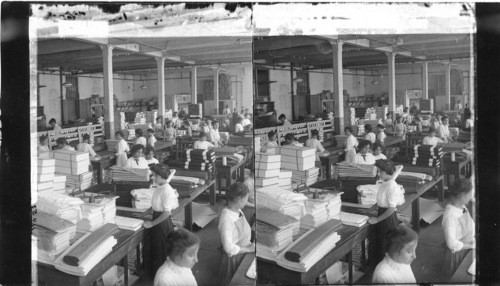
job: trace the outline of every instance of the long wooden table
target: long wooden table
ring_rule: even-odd
[[[229,285],[234,286],[245,286],[256,285],[256,280],[247,277],[246,274],[250,266],[254,260],[256,256],[255,257],[255,253],[246,253],[245,257],[244,258],[240,264],[236,272],[230,282]]]
[[[366,224],[361,227],[355,227],[346,225],[338,232],[341,237],[341,239],[333,250],[321,259],[308,271],[304,273],[291,270],[282,267],[275,262],[261,258],[257,258],[257,273],[258,277],[275,282],[287,284],[310,284],[315,282],[315,279],[340,259],[346,256],[349,266],[349,284],[353,284],[352,277],[353,273],[352,252],[354,245],[361,245],[363,258],[365,251],[365,240],[372,233],[373,226]],[[410,194],[405,196],[405,203],[397,208],[400,211],[411,205],[412,207],[412,222],[414,230],[419,231],[420,214],[419,209],[419,197],[436,185],[438,185],[440,194],[444,192],[443,181],[443,175],[435,179],[424,184],[418,189],[416,194]],[[342,211],[356,213],[371,216],[377,216],[376,205],[369,208],[358,208],[350,206],[342,206]]]
[[[452,277],[449,282],[452,283],[470,283],[470,284],[474,283],[475,279],[475,275],[469,274],[468,270],[472,263],[474,259],[474,250],[469,250],[467,254],[462,261],[456,271]]]
[[[135,248],[138,249],[139,244],[149,238],[150,234],[149,230],[142,228],[135,232],[121,229],[114,235],[118,242],[113,248],[113,251],[102,260],[84,277],[72,275],[58,270],[54,266],[38,262],[38,273],[39,281],[52,285],[90,285],[102,276],[108,270],[114,265],[121,261],[124,267],[124,285],[128,285],[128,253]],[[179,201],[179,207],[172,211],[172,217],[184,209],[187,228],[191,230],[192,224],[192,201],[202,193],[210,189],[210,197],[215,197],[214,181],[209,182],[211,183],[196,188],[191,194],[189,198],[184,198]],[[139,217],[145,220],[150,220],[153,218],[144,212],[137,209],[122,207],[117,206],[117,215],[132,217]],[[147,274],[150,266],[149,258],[145,256],[145,269]],[[147,251],[149,248],[145,246],[144,250]]]

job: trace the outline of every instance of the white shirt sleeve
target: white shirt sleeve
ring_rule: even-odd
[[[462,250],[462,249],[464,245],[461,241],[456,238],[456,234],[458,226],[458,221],[453,218],[452,216],[448,215],[445,214],[443,217],[442,224],[444,232],[446,244],[449,249],[450,249],[452,253]]]
[[[167,185],[162,192],[160,196],[160,198],[162,202],[163,211],[167,211],[171,212],[171,211],[179,206],[178,200],[178,196],[177,192],[173,188],[168,185]]]
[[[401,195],[399,186],[397,184],[395,181],[393,181],[388,185],[387,196],[388,207],[393,207],[395,208],[400,202]]]
[[[239,253],[240,252],[240,248],[237,244],[232,241],[232,235],[235,230],[235,225],[229,218],[224,215],[222,215],[220,219],[221,219],[220,223],[219,224],[219,230],[221,237],[222,245],[224,250],[230,257],[235,255]]]

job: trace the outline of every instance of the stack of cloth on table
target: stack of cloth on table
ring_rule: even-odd
[[[358,227],[360,227],[367,223],[369,218],[368,216],[358,214],[343,212],[340,213],[342,223],[348,225]]]
[[[340,215],[342,204],[341,198],[342,192],[331,192],[329,193],[324,193],[319,195],[319,199],[327,202],[326,208],[327,210],[327,220],[336,219],[336,220],[340,220]]]
[[[150,180],[150,170],[148,169],[132,169],[115,166],[111,166],[112,180],[115,181],[123,181],[142,182],[146,182]]]
[[[175,189],[178,193],[180,198],[190,197],[192,191],[194,191],[199,185],[203,185],[205,184],[205,180],[193,177],[181,176],[174,175],[172,179],[169,183],[170,186]]]
[[[77,224],[77,232],[92,232],[99,228],[105,224],[111,222],[116,214],[116,197],[105,197],[103,198],[96,198],[94,203],[86,203],[81,206],[82,210],[82,218]]]
[[[50,159],[38,158],[37,163],[37,191],[42,191],[53,190],[54,181],[55,167],[55,159]]]
[[[457,142],[453,142],[455,143],[445,143],[440,146],[443,148],[443,152],[461,152],[466,148],[466,144]]]
[[[295,171],[305,171],[315,167],[316,155],[314,148],[303,147],[297,146],[283,146],[277,150],[281,156],[281,168],[283,169]]]
[[[80,190],[82,191],[87,189],[91,186],[93,174],[93,172],[88,171],[90,172],[85,172],[81,174],[77,175],[67,175],[66,184],[68,187],[81,189]]]
[[[335,248],[336,244],[341,238],[338,232],[342,227],[342,223],[337,220],[330,220],[317,228],[309,230],[278,255],[276,262],[281,266],[288,269],[300,272],[306,272],[333,249]]]
[[[147,188],[149,189],[143,188],[141,189],[135,189],[131,191],[131,194],[133,198],[132,201],[132,206],[135,208],[143,210],[149,209],[152,205],[152,197],[155,189]]]
[[[66,193],[66,186],[67,176],[62,174],[54,174],[53,183],[53,191],[59,193]],[[90,182],[89,185],[90,187]]]
[[[59,271],[78,276],[86,276],[92,268],[96,265],[105,257],[112,252],[112,248],[117,244],[117,240],[113,235],[118,232],[118,227],[114,224],[105,224],[94,232],[85,234],[76,242],[65,251],[55,260],[54,265]]]
[[[257,206],[261,207],[266,207],[275,210],[279,211],[284,214],[290,215],[298,220],[304,216],[305,212],[304,205],[304,201],[308,199],[304,194],[300,193],[295,193],[291,191],[281,189],[277,186],[271,186],[262,188],[256,187],[256,202]]]
[[[359,195],[359,200],[362,205],[373,205],[377,203],[376,198],[377,200],[377,195],[379,187],[379,185],[373,185],[369,184],[371,185],[361,185],[357,187],[357,191],[359,192],[360,196]]]
[[[181,159],[174,161],[169,161],[168,165],[172,167],[185,169],[189,170],[212,171],[214,167],[214,163],[216,158],[215,154],[212,150],[192,149],[188,149],[186,152],[186,159]]]
[[[75,151],[58,149],[58,150],[53,151],[53,156],[55,160],[55,171],[58,173],[68,175],[78,175],[89,171],[90,161],[89,154],[85,152],[81,152]]]
[[[279,180],[281,161],[281,156],[276,154],[259,153],[255,155],[255,166],[256,170],[255,179],[255,186],[257,187],[268,188],[279,187],[280,179]]]
[[[377,168],[373,165],[366,165],[349,163],[344,161],[342,162],[337,163],[339,177],[359,177],[372,178],[376,176],[377,174]]]
[[[61,194],[51,191],[38,192],[37,210],[52,215],[62,218],[71,222],[75,224],[82,218],[81,206],[85,203],[79,198],[72,197],[66,194]]]
[[[205,182],[209,181],[211,177],[210,177],[209,173],[204,171],[199,170],[187,170],[183,168],[177,167],[172,166],[171,161],[168,162],[169,167],[176,170],[176,172],[174,177],[178,176],[196,178],[203,180]]]
[[[362,177],[341,177],[340,180],[342,188],[343,194],[341,195],[342,197],[342,202],[358,203],[358,192],[357,187],[361,185],[375,184],[378,180],[374,177],[370,178]]]
[[[305,201],[305,212],[306,212],[305,216],[301,218],[301,225],[305,227],[315,228],[325,223],[328,219],[328,213],[327,208],[328,202],[324,200],[316,199],[309,199]]]
[[[426,166],[433,167],[441,167],[441,160],[444,154],[442,146],[422,145],[416,145],[412,148],[410,148],[410,163],[414,165]]]
[[[319,177],[320,169],[316,167],[313,167],[309,169],[304,171],[292,171],[292,176],[293,180],[300,184],[304,184],[308,186],[312,185],[318,182]]]
[[[279,177],[279,187],[283,189],[290,190],[292,189],[292,179],[293,173],[292,171],[284,170],[280,170]]]
[[[299,233],[300,222],[296,219],[288,215],[282,214],[281,212],[267,208],[259,207],[256,211],[256,229],[257,241],[256,245],[257,251],[257,256],[270,260],[275,260],[279,252],[285,248],[293,242],[293,236]]]
[[[33,233],[37,241],[37,261],[49,264],[53,264],[58,255],[60,254],[70,246],[70,240],[74,239],[76,232],[76,225],[69,221],[53,215],[42,212],[38,212],[36,215],[36,219]]]
[[[428,175],[422,173],[408,172],[401,172],[397,178],[396,177],[396,182],[404,187],[405,192],[409,194],[416,193],[417,193],[419,187],[425,183],[427,181],[431,181],[432,177]]]
[[[135,231],[139,230],[142,226],[144,222],[143,220],[132,218],[119,216],[115,216],[113,220],[113,222],[119,227],[117,228],[128,230]]]

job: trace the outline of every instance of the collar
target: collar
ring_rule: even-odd
[[[467,212],[466,208],[459,208],[451,204],[448,204],[448,208],[451,213],[452,214],[457,217],[460,217]],[[464,211],[465,209],[465,213]]]
[[[386,254],[385,258],[384,258],[389,266],[397,271],[399,271],[406,266],[407,266],[407,264],[399,263],[395,261],[387,254]]]
[[[226,212],[227,212],[229,217],[232,221],[236,221],[240,218],[242,217],[242,213],[240,209],[238,213],[237,213],[227,208],[225,208]]]

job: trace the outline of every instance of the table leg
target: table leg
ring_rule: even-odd
[[[438,183],[438,198],[440,202],[443,202],[444,200],[444,179],[439,182]]]
[[[418,197],[413,201],[412,206],[412,218],[413,230],[418,233],[419,233],[420,229],[420,216],[419,201],[419,197]]]
[[[326,169],[326,179],[331,179],[332,175],[331,177],[332,173],[332,165],[329,161],[328,163],[325,169]]]
[[[361,244],[362,257],[363,265],[367,265],[365,264],[367,259],[366,258],[366,239],[362,241]]]
[[[126,286],[130,285],[128,283],[129,278],[128,275],[128,253],[123,259],[122,261],[124,269],[124,285]]]
[[[216,191],[215,184],[212,184],[212,187],[211,185],[209,189],[210,195],[210,205],[213,206],[215,205],[216,201]]]
[[[191,231],[192,229],[192,223],[193,225],[192,216],[192,204],[191,202],[186,205],[184,211],[185,209],[185,224],[187,229]]]
[[[349,276],[349,284],[353,285],[353,266],[352,255],[352,251],[350,251],[347,255]]]

